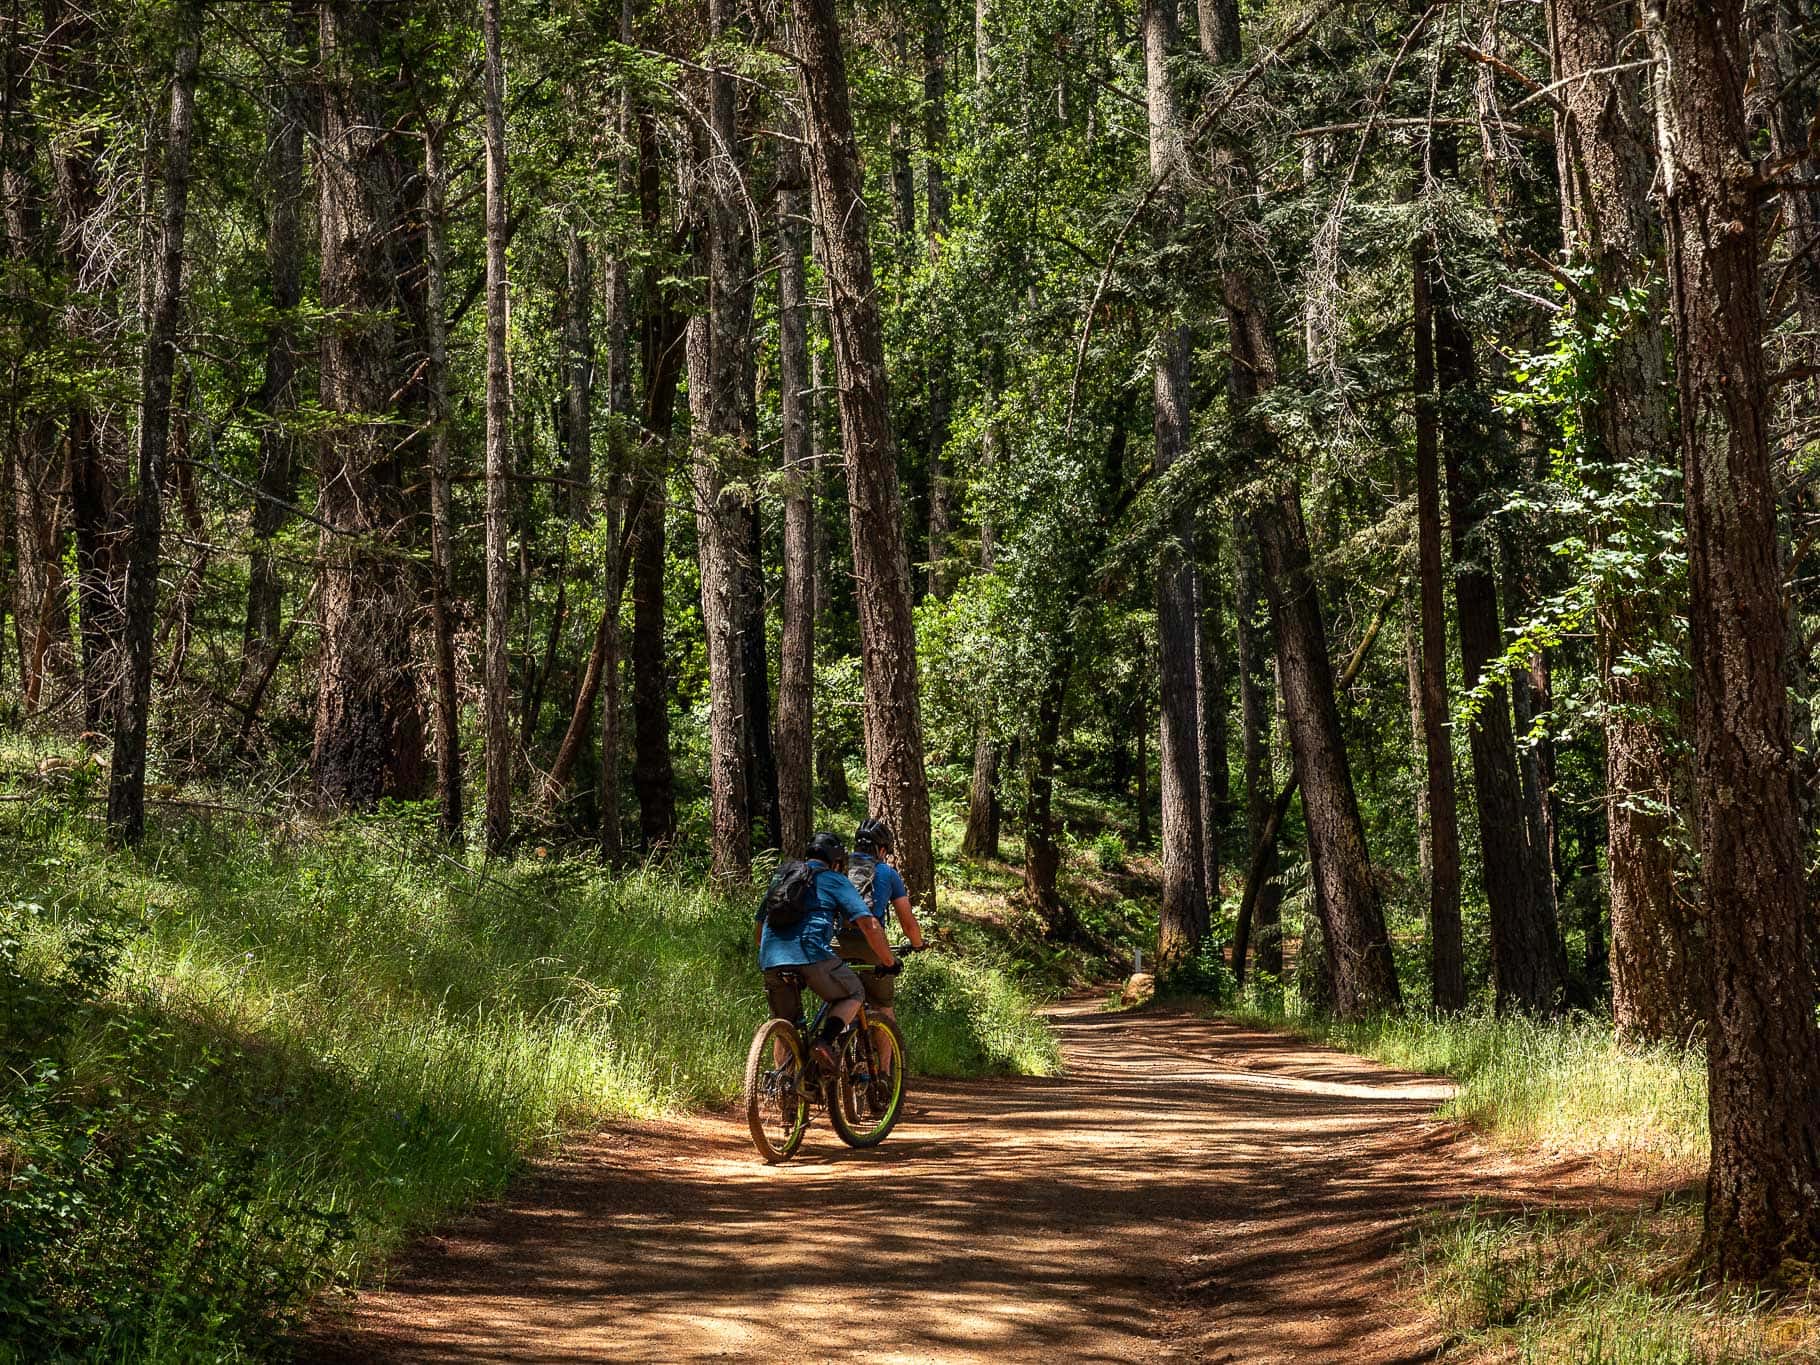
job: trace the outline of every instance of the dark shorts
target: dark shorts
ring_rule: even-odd
[[[801,993],[805,985],[831,1005],[847,999],[859,1000],[866,993],[858,975],[837,957],[813,964],[768,969],[763,973],[771,1017],[792,1020],[802,1018]]]

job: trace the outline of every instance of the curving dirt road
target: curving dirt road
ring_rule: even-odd
[[[705,1360],[811,1361],[858,1357],[872,1362],[1413,1361],[1430,1359],[1442,1342],[1399,1279],[1396,1248],[1418,1216],[1465,1197],[1545,1191],[1550,1202],[1593,1193],[1593,1172],[1572,1166],[1528,1171],[1430,1116],[1448,1087],[1275,1036],[1166,1012],[1108,1015],[1086,1000],[1056,1010],[1069,1070],[1062,1079],[917,1083],[900,1129],[878,1150],[849,1152],[819,1120],[793,1164],[774,1170],[757,1162],[739,1118],[620,1126],[580,1145],[515,1189],[511,1203],[482,1210],[418,1247],[383,1292],[364,1294],[350,1317],[323,1326],[303,1354],[318,1360],[672,1361]]]

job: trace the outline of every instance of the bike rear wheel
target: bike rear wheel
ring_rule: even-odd
[[[870,1019],[865,1030],[855,1029],[846,1034],[830,1097],[829,1118],[838,1136],[851,1147],[869,1147],[882,1142],[895,1126],[901,1114],[905,1088],[905,1055],[901,1035],[894,1024],[882,1017]]]
[[[744,1078],[744,1098],[750,1132],[757,1150],[768,1164],[786,1162],[800,1146],[810,1118],[809,1098],[804,1089],[805,1056],[801,1036],[789,1020],[771,1019],[754,1034]]]

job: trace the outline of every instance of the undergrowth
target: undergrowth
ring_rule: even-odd
[[[1556,1150],[1595,1151],[1669,1168],[1703,1160],[1708,1148],[1705,1061],[1697,1046],[1621,1044],[1610,1021],[1582,1015],[1553,1019],[1498,1015],[1484,1007],[1453,1015],[1414,1010],[1346,1022],[1301,1009],[1293,994],[1253,984],[1224,1012],[1236,1020],[1295,1032],[1402,1069],[1449,1077],[1458,1083],[1458,1093],[1441,1111],[1523,1145]]]
[[[1620,1043],[1610,1021],[1581,1015],[1552,1019],[1496,1015],[1486,1007],[1450,1016],[1417,1010],[1344,1022],[1301,1008],[1293,992],[1255,981],[1225,1013],[1234,1020],[1292,1031],[1402,1069],[1450,1077],[1459,1087],[1440,1114],[1472,1123],[1498,1141],[1531,1150],[1597,1158],[1671,1192],[1644,1208],[1517,1210],[1477,1204],[1435,1216],[1408,1249],[1408,1262],[1429,1307],[1450,1336],[1446,1357],[1572,1365],[1697,1365],[1820,1359],[1820,1325],[1809,1302],[1774,1304],[1702,1284],[1690,1270],[1700,1237],[1701,1204],[1694,1177],[1708,1150],[1705,1062],[1699,1047]]]
[[[1461,1354],[1560,1365],[1744,1365],[1750,1362],[1813,1360],[1820,1352],[1820,1321],[1813,1301],[1771,1303],[1751,1293],[1710,1289],[1688,1274],[1689,1252],[1699,1239],[1700,1213],[1697,1198],[1674,1196],[1636,1211],[1509,1211],[1478,1205],[1438,1218],[1421,1232],[1409,1259],[1424,1296]]]
[[[452,859],[408,813],[315,829],[228,820],[160,822],[138,855],[107,853],[95,822],[50,799],[0,808],[0,1358],[231,1359],[260,1354],[325,1287],[357,1282],[405,1237],[457,1207],[496,1192],[523,1161],[582,1123],[724,1101],[736,1093],[746,1041],[765,1011],[751,946],[751,908],[661,869],[608,874],[592,861],[530,855],[478,871]],[[942,1074],[1053,1070],[1057,1046],[1020,991],[996,970],[956,957],[913,958],[901,986],[913,1057]]]

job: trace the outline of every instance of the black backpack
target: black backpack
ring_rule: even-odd
[[[762,903],[761,916],[768,927],[779,930],[793,928],[821,904],[816,888],[817,870],[805,862],[792,860],[781,863],[771,881]]]
[[[875,910],[873,890],[877,864],[876,860],[868,856],[856,854],[852,856],[849,863],[848,878],[853,883],[863,902],[869,910]]]

